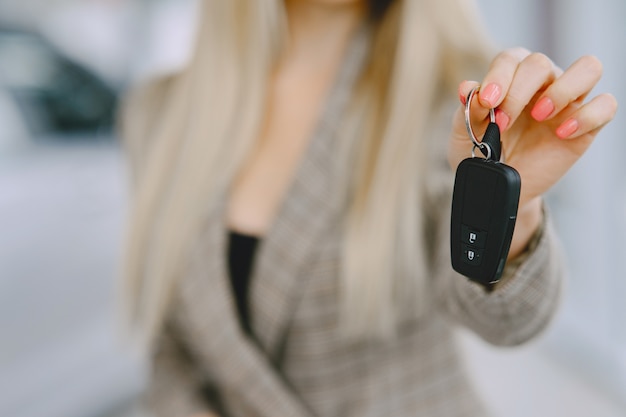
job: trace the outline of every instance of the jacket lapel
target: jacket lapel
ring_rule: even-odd
[[[302,273],[303,265],[334,211],[336,198],[331,193],[331,170],[329,164],[332,159],[329,132],[315,137],[283,202],[275,222],[260,247],[253,277],[249,303],[250,303],[253,332],[263,350],[274,360],[290,315],[298,298],[298,292],[305,284],[305,277]]]
[[[342,192],[336,188],[336,133],[343,112],[352,94],[353,86],[362,67],[367,49],[367,32],[364,28],[354,38],[328,97],[322,114],[303,158],[271,229],[265,237],[257,255],[249,301],[250,305],[253,331],[261,347],[272,360],[277,360],[284,335],[301,289],[306,283],[303,271],[308,257],[331,220],[337,214],[343,200]]]
[[[236,398],[239,406],[251,411],[259,417],[272,417],[278,415],[301,417],[310,417],[311,413],[292,393],[253,342],[244,335],[240,328],[233,297],[227,277],[224,227],[225,199],[221,199],[210,211],[204,231],[193,251],[190,261],[177,289],[172,312],[174,324],[179,331],[179,337],[183,338],[186,346],[199,367],[208,377],[212,376],[219,381],[220,392],[227,394],[226,398]]]

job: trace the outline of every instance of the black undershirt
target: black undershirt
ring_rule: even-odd
[[[234,296],[241,325],[243,329],[247,334],[251,335],[251,323],[248,305],[248,294],[250,286],[250,281],[256,250],[261,239],[257,237],[229,230],[228,255],[229,276]]]

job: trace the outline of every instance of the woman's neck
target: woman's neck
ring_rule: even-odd
[[[322,62],[335,61],[343,55],[346,46],[353,33],[361,24],[367,13],[365,2],[360,0],[332,3],[327,3],[323,1],[291,0],[286,0],[286,7],[289,38],[282,60],[299,61],[306,65],[318,65]]]

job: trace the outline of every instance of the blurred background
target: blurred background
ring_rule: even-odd
[[[124,160],[113,125],[120,98],[130,85],[184,65],[194,32],[197,0],[0,0],[0,416],[25,417],[133,417],[142,415],[133,402],[145,382],[145,364],[121,343],[115,324],[114,291],[118,269],[128,193]],[[626,236],[626,143],[623,139],[626,123],[620,113],[604,131],[592,149],[547,198],[566,248],[571,276],[557,321],[541,339],[520,349],[493,349],[467,333],[461,336],[472,374],[495,415],[514,417],[530,416],[607,417],[626,416],[626,254],[622,236]],[[622,0],[479,0],[488,30],[502,47],[521,45],[546,53],[564,68],[582,54],[595,54],[604,62],[605,76],[597,90],[615,93],[622,106],[626,101],[626,24],[626,3]]]

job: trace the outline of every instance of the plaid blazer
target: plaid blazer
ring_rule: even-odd
[[[259,248],[251,284],[250,305],[254,340],[247,338],[241,330],[226,268],[225,194],[207,211],[206,224],[189,258],[188,268],[180,280],[168,319],[154,349],[152,373],[144,398],[153,415],[167,417],[188,417],[198,411],[219,409],[223,417],[357,417],[373,416],[474,417],[487,415],[468,381],[455,344],[455,327],[464,326],[495,345],[517,345],[537,335],[548,323],[556,307],[562,275],[559,253],[548,219],[527,252],[515,265],[506,265],[506,283],[490,294],[456,273],[450,268],[448,234],[452,176],[442,153],[441,163],[429,171],[431,192],[424,210],[432,230],[423,240],[424,248],[431,256],[432,301],[427,313],[404,324],[398,337],[388,340],[349,342],[338,335],[338,272],[340,256],[342,198],[333,190],[334,135],[341,109],[346,103],[366,49],[362,44],[353,45],[341,70],[322,117],[273,226]],[[448,135],[449,123],[439,123],[441,138]],[[442,105],[442,112],[449,121],[450,114]],[[211,399],[217,390],[220,404]]]

